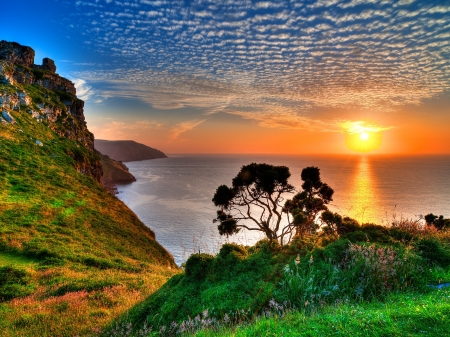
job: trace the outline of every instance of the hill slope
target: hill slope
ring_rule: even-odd
[[[46,60],[42,66],[33,65],[34,51],[18,44],[0,41],[0,290],[0,301],[7,301],[0,309],[1,336],[16,335],[88,335],[92,329],[99,329],[114,317],[144,296],[155,290],[178,269],[172,257],[155,239],[154,233],[139,220],[135,214],[100,185],[103,174],[100,157],[93,145],[93,136],[86,127],[83,111],[84,102],[77,99],[74,84],[56,74],[53,62]],[[90,299],[93,291],[97,297]]]
[[[128,140],[120,141],[111,141],[105,140],[95,139],[95,148],[103,154],[107,155],[111,158],[118,161],[136,161],[160,158],[166,158],[167,156],[162,152],[158,150],[136,142]]]

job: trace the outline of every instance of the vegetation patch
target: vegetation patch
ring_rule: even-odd
[[[21,297],[28,295],[34,291],[35,287],[30,283],[31,279],[31,275],[26,270],[22,268],[18,268],[11,265],[0,267],[0,300],[5,301],[10,300],[14,298]]]

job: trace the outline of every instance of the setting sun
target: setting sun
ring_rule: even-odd
[[[369,152],[373,151],[377,149],[381,146],[382,142],[382,132],[376,132],[365,131],[358,133],[346,133],[345,143],[347,147],[351,150],[358,152]]]

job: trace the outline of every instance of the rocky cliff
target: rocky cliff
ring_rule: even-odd
[[[103,170],[103,175],[101,180],[101,184],[109,191],[113,194],[118,194],[116,184],[127,184],[136,181],[136,179],[129,171],[127,166],[121,162],[110,158],[109,156],[101,154],[101,159]]]
[[[48,58],[43,59],[42,65],[34,65],[35,52],[32,48],[13,42],[9,42],[2,40],[0,46],[0,124],[15,123],[14,114],[22,113],[30,115],[36,122],[45,124],[62,138],[68,139],[77,143],[81,150],[68,153],[75,161],[75,165],[78,172],[92,176],[100,183],[103,172],[99,155],[94,148],[94,136],[87,128],[84,115],[84,102],[76,97],[76,88],[71,81],[58,75],[54,61]]]

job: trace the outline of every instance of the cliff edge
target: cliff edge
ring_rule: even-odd
[[[0,41],[0,206],[0,227],[3,231],[0,240],[0,251],[11,251],[36,257],[47,256],[89,264],[99,264],[98,259],[109,260],[105,264],[112,267],[122,265],[111,261],[115,259],[131,268],[144,262],[166,266],[175,266],[172,256],[156,242],[154,233],[139,220],[123,203],[100,186],[104,179],[101,154],[94,148],[94,135],[88,130],[84,116],[84,102],[76,97],[76,89],[73,83],[57,74],[55,62],[45,57],[41,65],[34,65],[34,49],[12,42]],[[123,165],[104,158],[110,164],[107,168],[108,178],[114,169],[128,172]],[[130,176],[122,176],[124,180],[131,180]]]

